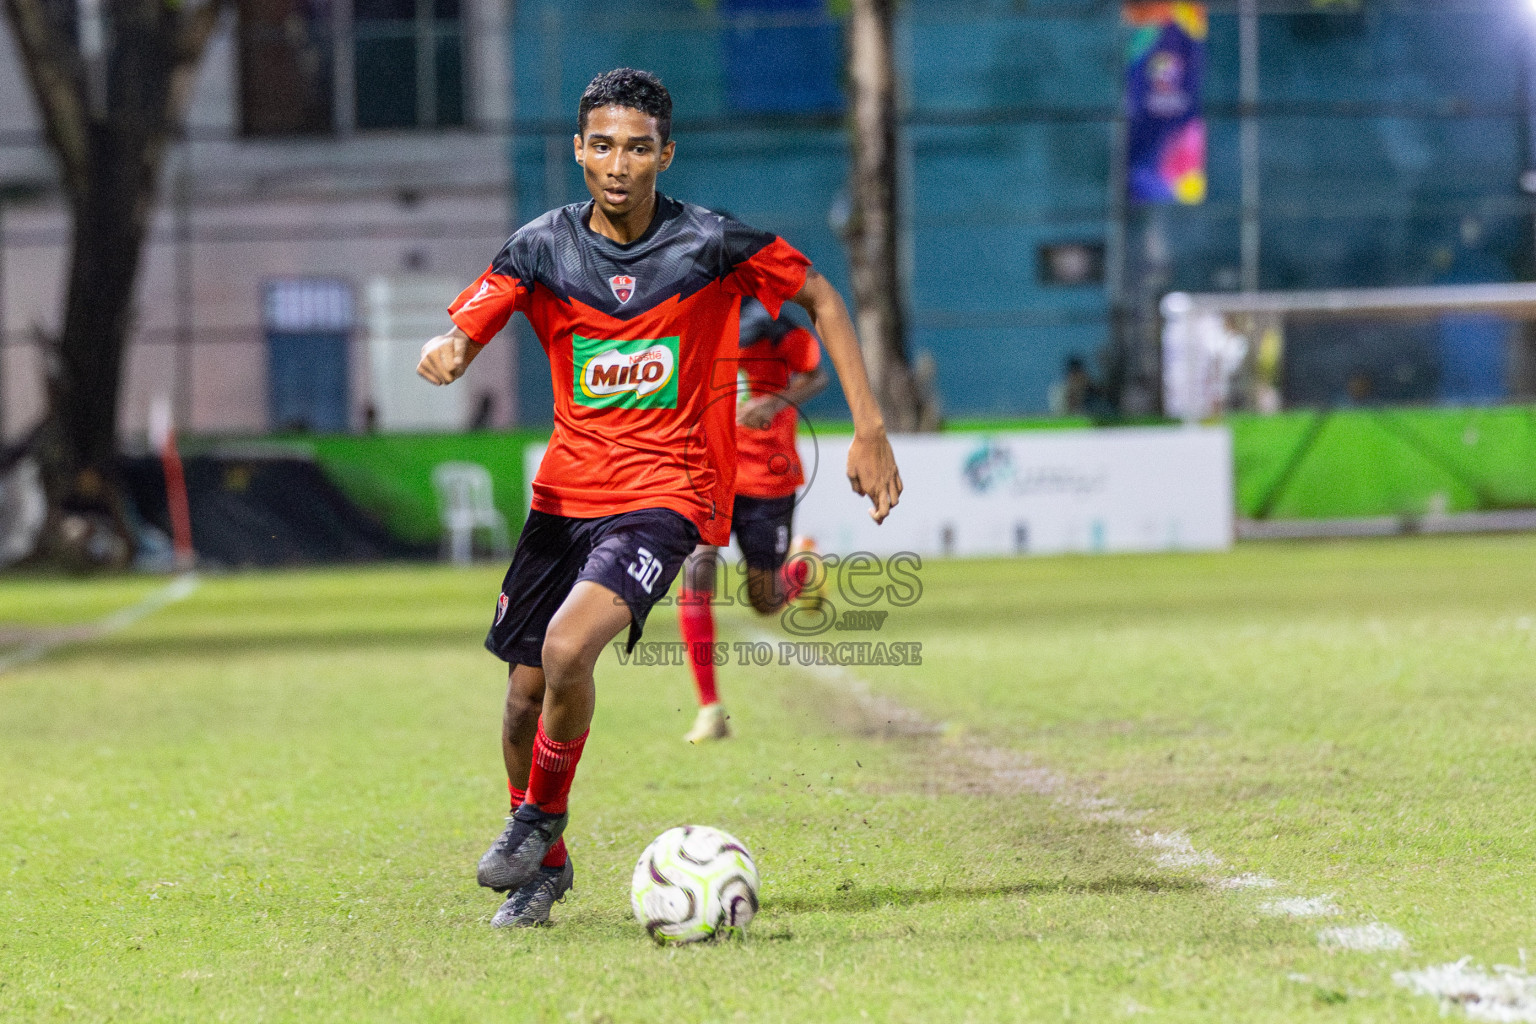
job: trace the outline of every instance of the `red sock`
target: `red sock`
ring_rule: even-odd
[[[526,799],[545,813],[560,814],[567,812],[570,787],[589,731],[570,741],[554,741],[545,733],[541,717],[535,739],[533,760]]]
[[[568,855],[563,836],[550,848],[541,864],[546,867],[562,867],[566,862]],[[526,790],[516,787],[509,779],[508,786],[512,812],[516,811],[526,799]]]
[[[680,632],[692,655],[689,659],[701,707],[716,703],[719,699],[715,679],[713,659],[713,647],[715,632],[711,606],[708,602],[710,595],[684,590],[679,598],[678,611]]]
[[[787,603],[796,600],[809,581],[812,571],[809,558],[792,558],[781,567],[779,574],[780,581]]]

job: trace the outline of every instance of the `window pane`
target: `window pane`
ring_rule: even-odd
[[[400,20],[413,20],[416,16],[416,0],[355,0],[354,18],[357,23],[375,20],[393,21]]]
[[[413,127],[417,122],[416,45],[414,35],[408,31],[401,33],[370,33],[365,36],[360,25],[356,45],[356,125],[362,129]]]
[[[436,55],[437,126],[459,126],[465,124],[463,88],[462,40],[456,32],[452,35],[438,37]]]
[[[238,8],[241,118],[244,135],[261,136],[327,133],[332,129],[332,67],[329,28],[329,0],[241,0]]]
[[[724,21],[722,38],[728,100],[734,110],[759,113],[816,112],[839,111],[845,106],[840,84],[841,65],[840,28],[827,12],[827,0],[722,0],[719,9]]]

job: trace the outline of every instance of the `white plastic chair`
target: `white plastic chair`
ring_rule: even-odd
[[[483,465],[464,462],[445,462],[436,466],[431,474],[438,501],[440,517],[443,527],[442,556],[456,564],[467,564],[472,561],[474,536],[477,530],[488,531],[493,552],[497,558],[505,559],[511,555],[506,518],[494,507],[492,477]]]

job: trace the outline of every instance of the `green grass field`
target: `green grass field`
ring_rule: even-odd
[[[854,669],[851,674],[937,728],[887,729],[881,705],[848,697],[849,677],[788,666],[720,670],[738,738],[698,750],[679,741],[693,716],[685,670],[603,664],[596,724],[576,781],[569,835],[578,884],[549,929],[496,934],[486,926],[498,899],[474,884],[474,864],[506,813],[497,736],[502,667],[480,648],[500,571],[404,568],[210,577],[192,596],[129,627],[0,674],[0,1020],[241,1021],[1025,1021],[1029,1020],[1336,1021],[1438,1020],[1441,1004],[1393,984],[1392,973],[1457,960],[1513,964],[1536,939],[1536,537],[1242,547],[1228,555],[926,563],[918,603],[892,612],[878,638],[923,643],[923,665]],[[657,949],[629,914],[628,878],[638,851],[664,827],[689,821],[726,827],[751,845],[763,874],[763,910],[744,943]],[[0,581],[0,649],[143,599],[159,582]],[[1401,930],[1408,948],[1365,953],[1324,949],[1318,931],[1375,922]],[[1265,913],[1266,901],[1326,896],[1331,918]],[[721,640],[754,638],[759,623],[733,611],[721,614]],[[1219,880],[1254,873],[1278,880],[1274,889],[1224,889]],[[1179,860],[1177,839],[1149,846],[1137,834],[1186,835],[1195,854]],[[656,613],[647,639],[676,639],[670,613]]]

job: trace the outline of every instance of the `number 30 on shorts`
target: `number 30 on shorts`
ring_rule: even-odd
[[[642,546],[637,551],[637,559],[629,565],[627,572],[632,578],[636,579],[647,594],[651,593],[652,589],[663,569],[662,561]]]

